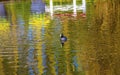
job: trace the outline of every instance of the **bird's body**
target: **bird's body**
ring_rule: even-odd
[[[63,42],[66,42],[67,40],[68,39],[64,36],[59,39]]]
[[[62,34],[60,36],[60,40],[63,47],[65,45],[63,44],[67,41],[67,37]]]

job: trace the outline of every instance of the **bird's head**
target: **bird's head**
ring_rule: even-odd
[[[60,35],[60,37],[63,37],[64,36],[62,32]]]

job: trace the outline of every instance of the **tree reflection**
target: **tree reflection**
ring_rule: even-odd
[[[119,6],[119,5],[115,0],[111,1],[104,1],[98,0],[96,5],[97,6],[92,8],[95,8],[94,12],[92,11],[93,15],[94,13],[94,18],[90,17],[92,19],[91,23],[89,19],[89,21],[91,25],[89,26],[90,30],[89,29],[90,33],[87,35],[89,35],[88,42],[88,46],[86,54],[87,58],[84,58],[85,62],[88,63],[89,67],[87,68],[89,68],[86,73],[86,74],[91,75],[91,74],[94,75],[118,75],[119,69],[114,69],[116,68],[120,65],[118,65],[119,59],[118,60],[119,56],[119,54],[118,56],[119,50],[119,46],[118,48],[119,43],[117,42],[120,40],[117,40],[119,36],[118,30],[119,26],[119,22],[118,19],[119,21],[118,16],[119,16],[118,12],[119,14],[118,8],[115,8]],[[89,14],[92,12],[88,11],[90,12]],[[84,55],[83,57],[85,57]],[[115,60],[116,58],[116,62]],[[89,39],[90,38],[92,39]],[[86,59],[88,60],[85,60]]]
[[[0,66],[0,74],[3,75],[14,75],[18,74],[19,75],[23,74],[24,75],[35,74],[56,75],[119,75],[120,69],[119,70],[120,55],[119,57],[120,49],[119,47],[120,43],[120,32],[120,20],[119,22],[120,10],[120,1],[116,0],[95,0],[95,2],[90,0],[87,0],[87,2],[91,2],[86,4],[87,8],[86,12],[85,17],[81,17],[81,15],[82,11],[77,12],[77,16],[75,17],[71,16],[72,11],[65,12],[61,12],[57,14],[55,14],[53,19],[52,20],[46,14],[41,14],[41,12],[43,13],[44,12],[44,8],[40,10],[34,10],[34,3],[38,3],[33,1],[31,6],[31,2],[23,1],[19,2],[7,3],[5,5],[1,4],[0,9],[1,7],[0,16],[2,11],[4,16],[6,11],[7,13],[8,19],[2,18],[0,18]],[[68,39],[69,40],[65,43],[64,47],[61,47],[60,39],[59,35],[61,34],[59,33],[64,33],[64,34]],[[69,0],[64,1],[66,2],[58,2],[58,0],[55,1],[56,5],[63,4],[71,3],[71,1]],[[42,6],[38,4],[38,8]],[[34,12],[39,12],[35,15]],[[31,11],[29,10],[32,10],[32,14],[30,13]],[[38,2],[39,4],[42,1]],[[34,0],[37,1],[39,0]]]

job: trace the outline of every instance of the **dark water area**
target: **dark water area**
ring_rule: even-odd
[[[42,1],[43,0],[22,1],[18,1],[1,1],[0,4],[0,75],[119,75],[120,71],[120,63],[119,65],[120,59],[120,17],[120,1],[118,0],[76,0],[76,2],[68,0],[61,2],[53,0],[53,7],[51,1],[51,5],[48,0]],[[67,41],[64,42],[64,46],[61,45],[60,36],[61,32],[67,37]]]

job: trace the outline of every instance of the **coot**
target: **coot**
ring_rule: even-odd
[[[62,34],[64,33],[60,34],[60,40],[63,47],[65,45],[63,44],[67,41],[67,37]]]

